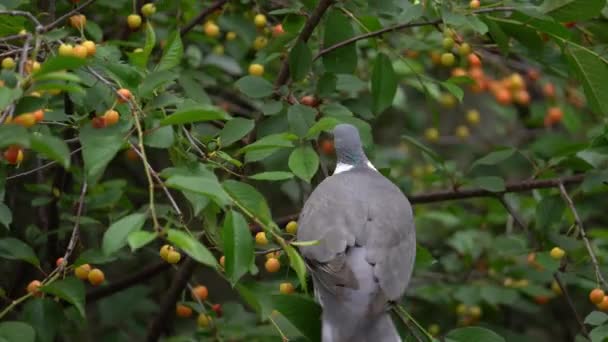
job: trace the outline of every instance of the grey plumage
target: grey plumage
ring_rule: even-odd
[[[368,160],[362,149],[358,133],[352,125],[338,125],[334,131],[336,150],[339,162],[353,166],[347,170],[327,178],[314,191],[305,204],[299,219],[298,239],[303,241],[320,240],[318,245],[300,247],[301,251],[310,266],[317,298],[323,308],[323,342],[370,342],[401,341],[387,311],[387,302],[397,300],[403,295],[411,276],[415,255],[415,231],[410,203],[398,188],[378,172],[368,166]]]

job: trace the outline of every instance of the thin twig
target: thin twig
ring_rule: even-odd
[[[337,43],[320,51],[312,60],[316,60],[324,55],[342,47],[349,45],[358,41],[382,35],[386,33],[414,27],[429,26],[434,26],[442,23],[444,19],[436,19],[436,20],[411,23],[399,24],[375,31],[359,35]],[[499,12],[512,11],[515,9],[511,7],[497,7],[493,8],[487,8],[474,11],[471,13],[480,14],[494,12]]]
[[[579,229],[580,235],[591,258],[592,263],[595,271],[597,281],[600,282],[604,289],[608,289],[608,285],[602,274],[600,270],[599,263],[588,238],[581,219],[577,211],[571,198],[565,188],[563,183],[559,183],[559,189],[561,194],[563,198],[566,202],[575,219],[575,222]]]
[[[36,17],[31,13],[27,11],[13,10],[0,10],[0,15],[21,16],[26,17],[32,21],[36,26],[36,30],[38,30],[42,28],[43,27]]]
[[[207,158],[206,154],[202,151],[198,145],[196,140],[186,128],[182,126],[182,130],[184,133],[187,139],[190,143],[191,145],[203,159],[207,159]]]
[[[33,169],[20,173],[6,177],[6,180],[10,180],[18,178],[32,174],[36,172],[44,169],[53,165],[57,163],[56,161],[51,161],[47,163]],[[70,152],[70,156],[82,150],[82,147],[79,147],[73,151]]]
[[[193,19],[183,27],[181,28],[180,32],[180,36],[183,36],[193,29],[197,25],[201,23],[208,15],[219,9],[229,2],[229,0],[218,0],[212,4],[208,7],[204,9]]]
[[[150,166],[144,146],[144,135],[139,116],[144,114],[141,108],[137,104],[133,98],[124,98],[122,94],[117,94],[120,96],[128,103],[131,112],[133,116],[134,122],[136,128],[138,141],[137,145],[139,148],[139,155],[144,165],[144,169],[148,183],[149,199],[149,203],[150,211],[155,231],[159,232],[161,228],[158,219],[155,207],[154,194],[154,183]],[[87,70],[97,78],[109,87],[116,93],[117,89],[114,84],[106,79],[92,68],[88,67]]]
[[[23,34],[19,33],[17,34],[11,35],[0,38],[0,42],[3,42],[13,40],[26,38],[28,34],[27,33]],[[12,51],[11,53],[8,54],[12,54]]]
[[[25,71],[25,65],[28,59],[27,56],[31,39],[33,37],[29,34],[27,34],[26,37],[22,50],[19,63],[19,69],[18,67],[19,74],[23,76]],[[35,58],[32,62],[33,63],[35,62]],[[33,69],[33,64],[32,67]]]
[[[144,140],[143,131],[140,120],[140,113],[139,109],[135,104],[133,99],[129,99],[129,104],[131,111],[133,115],[135,126],[137,130],[138,140],[138,145],[141,158],[144,164],[144,170],[148,181],[149,199],[149,203],[151,215],[155,231],[159,232],[161,228],[158,220],[155,207],[154,194],[154,182],[150,170],[151,168],[145,167],[149,164],[144,146]]]
[[[61,16],[51,23],[47,25],[42,28],[42,32],[47,32],[60,24],[66,19],[74,14],[79,12],[93,3],[96,0],[88,0],[75,8],[69,12]]]
[[[63,258],[63,262],[58,267],[59,270],[65,268],[79,238],[80,219],[83,211],[84,206],[84,202],[87,190],[88,185],[86,179],[84,179],[83,182],[77,208],[74,227],[73,226],[72,234],[65,252]]]
[[[566,300],[569,307],[573,313],[577,321],[581,328],[581,331],[584,336],[588,338],[589,336],[587,329],[575,307],[571,298],[568,293],[566,288],[563,284],[559,275],[557,271],[553,275],[553,276]]]
[[[152,168],[150,164],[146,160],[145,165],[149,170],[149,171],[153,177],[165,193],[175,211],[178,215],[181,222],[183,219],[183,214],[172,195],[156,171]],[[139,149],[132,143],[129,144],[133,150],[139,157],[143,159],[143,155]]]
[[[141,282],[147,281],[150,278],[170,268],[171,264],[161,261],[144,268],[140,271],[136,273],[128,275],[128,276],[111,283],[106,286],[96,288],[86,293],[86,301],[89,302],[97,300],[106,297],[130,287]]]
[[[509,213],[512,217],[515,222],[520,228],[526,232],[528,231],[527,226],[524,222],[522,217],[517,212],[508,202],[503,193],[503,195],[497,197],[503,206]]]
[[[296,42],[307,42],[310,37],[319,23],[322,17],[327,10],[332,4],[334,0],[320,0],[317,6],[309,17],[305,24],[296,41]],[[285,58],[283,62],[275,83],[275,87],[278,88],[288,83],[289,79],[289,58]]]

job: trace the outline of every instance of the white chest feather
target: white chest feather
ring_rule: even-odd
[[[336,166],[335,170],[333,174],[335,175],[340,173],[343,172],[351,170],[351,169],[355,166],[350,164],[339,162]],[[367,163],[367,167],[377,171],[377,170],[374,166],[369,160]]]

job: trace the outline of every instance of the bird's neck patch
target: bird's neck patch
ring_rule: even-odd
[[[333,174],[334,175],[344,172],[348,171],[354,168],[355,166],[351,164],[340,162],[338,162],[336,166],[335,170]],[[378,171],[377,170],[373,164],[369,161],[365,164],[365,167],[369,168],[373,170]]]

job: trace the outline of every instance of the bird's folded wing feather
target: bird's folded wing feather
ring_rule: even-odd
[[[300,248],[313,271],[318,273],[323,280],[335,286],[341,283],[346,286],[355,284],[347,282],[352,271],[344,268],[343,256],[349,247],[366,246],[366,259],[374,268],[374,274],[387,298],[393,300],[401,296],[406,287],[412,272],[415,255],[415,233],[410,204],[398,188],[377,172],[372,170],[360,172],[347,172],[328,178],[317,187],[305,204],[299,219],[298,240],[319,240],[319,244]]]

